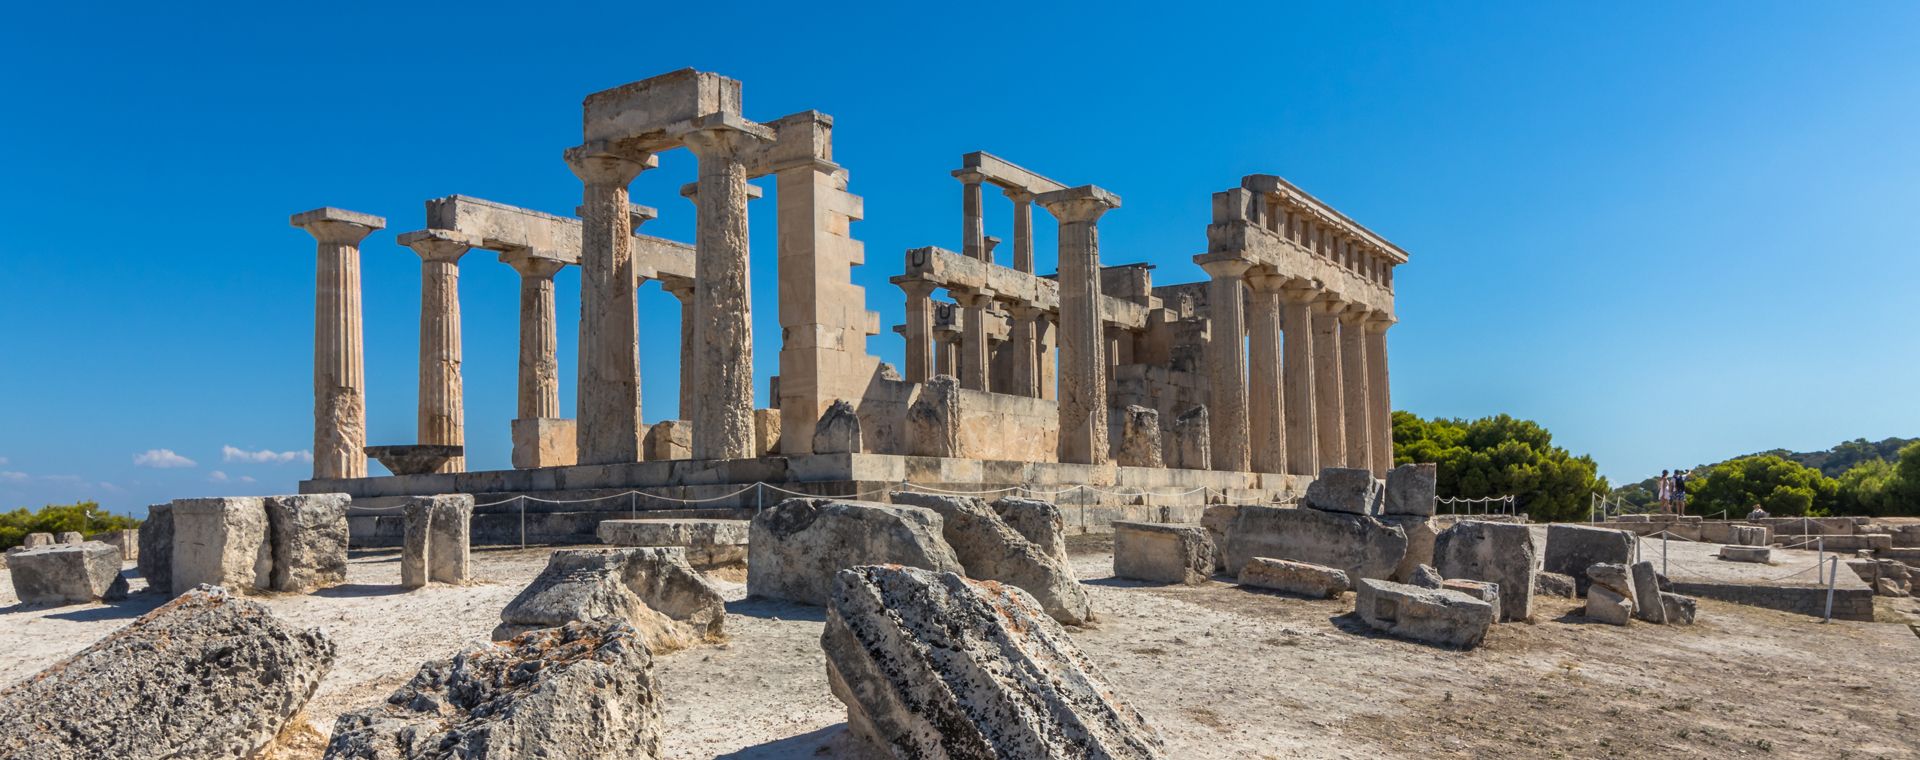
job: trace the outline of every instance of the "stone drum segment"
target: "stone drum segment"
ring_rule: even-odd
[[[619,546],[658,547],[680,547],[685,548],[687,560],[696,570],[726,574],[744,574],[747,565],[750,521],[740,520],[688,518],[606,520],[599,523],[595,532],[603,543]]]

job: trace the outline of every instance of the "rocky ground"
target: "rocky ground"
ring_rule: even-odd
[[[1882,599],[1882,623],[1822,623],[1804,617],[1704,600],[1694,627],[1614,627],[1585,623],[1572,600],[1537,600],[1534,623],[1498,625],[1482,648],[1464,653],[1372,636],[1350,619],[1351,601],[1310,601],[1252,592],[1219,582],[1201,587],[1160,587],[1112,579],[1110,550],[1096,540],[1075,545],[1075,563],[1102,621],[1072,636],[1104,670],[1120,694],[1160,726],[1174,758],[1571,757],[1912,757],[1920,754],[1920,638],[1905,623],[1920,620],[1920,601]],[[731,641],[658,658],[665,699],[664,753],[671,758],[799,758],[855,756],[844,731],[844,709],[828,692],[820,647],[821,609],[744,599],[744,585],[727,584]],[[502,607],[544,566],[546,549],[476,551],[476,584],[400,593],[394,552],[355,552],[348,584],[315,595],[265,597],[272,610],[299,625],[324,627],[339,643],[339,659],[309,706],[308,718],[323,735],[339,712],[383,699],[426,660],[488,635]],[[137,594],[125,602],[44,609],[19,607],[7,579],[0,581],[0,685],[23,679],[161,603],[159,595]]]

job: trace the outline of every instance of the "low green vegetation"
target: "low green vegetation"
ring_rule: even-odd
[[[1472,420],[1441,418],[1428,420],[1400,410],[1392,415],[1396,463],[1433,462],[1437,469],[1437,492],[1440,497],[1473,498],[1516,495],[1518,510],[1528,513],[1534,522],[1588,520],[1593,495],[1608,493],[1607,480],[1598,476],[1595,462],[1588,455],[1575,456],[1564,448],[1553,445],[1551,433],[1536,422],[1500,415]]]
[[[108,513],[100,509],[96,502],[83,501],[75,504],[45,506],[37,510],[21,508],[0,514],[0,549],[9,548],[23,544],[27,534],[39,532],[58,534],[64,532],[78,532],[86,535],[113,530],[137,528],[141,521],[130,517]]]
[[[1822,452],[1767,451],[1693,469],[1687,484],[1689,514],[1741,518],[1757,505],[1773,516],[1863,515],[1870,516],[1920,516],[1920,440],[1891,438],[1876,443],[1857,438]],[[1656,477],[1616,489],[1611,495],[1626,504],[1625,512],[1655,512]]]

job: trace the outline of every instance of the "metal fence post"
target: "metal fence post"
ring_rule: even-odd
[[[1832,619],[1832,613],[1836,582],[1837,582],[1837,566],[1840,558],[1836,556],[1831,559],[1833,565],[1832,569],[1829,573],[1828,586],[1829,586],[1827,595],[1824,622],[1830,623]]]

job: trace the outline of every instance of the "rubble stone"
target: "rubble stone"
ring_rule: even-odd
[[[1493,582],[1456,578],[1442,580],[1441,589],[1456,591],[1486,602],[1493,606],[1495,622],[1508,618],[1502,615],[1502,597],[1500,584]]]
[[[1114,454],[1115,464],[1122,466],[1159,468],[1164,466],[1163,441],[1157,410],[1131,404],[1121,411],[1120,440]]]
[[[1249,505],[1242,507],[1228,535],[1225,570],[1235,576],[1252,557],[1286,559],[1342,569],[1355,582],[1362,578],[1386,579],[1395,572],[1407,550],[1407,539],[1404,531],[1368,516],[1301,509]]]
[[[148,592],[172,594],[173,519],[171,503],[149,505],[147,517],[142,521],[138,531],[140,547],[137,558],[137,569],[141,576],[146,579]]]
[[[634,627],[653,653],[659,654],[722,638],[725,610],[721,593],[687,562],[682,547],[633,547],[613,549],[566,549],[553,552],[542,572],[500,612],[502,623],[491,634],[496,641],[509,639],[531,630],[558,627],[575,621],[597,627],[621,621]]]
[[[94,534],[86,540],[108,544],[120,550],[123,562],[136,561],[139,555],[139,531],[134,529],[125,529],[106,531]]]
[[[1414,515],[1380,515],[1375,518],[1387,526],[1400,528],[1407,536],[1407,551],[1389,579],[1404,583],[1419,565],[1432,565],[1438,533],[1437,523],[1433,518]]]
[[[1230,504],[1213,504],[1206,507],[1202,513],[1201,524],[1215,545],[1215,573],[1223,573],[1226,569],[1225,549],[1227,544],[1228,534],[1239,514],[1240,505]]]
[[[836,454],[859,453],[863,451],[860,421],[851,403],[844,400],[835,400],[817,423],[811,442],[814,454]]]
[[[645,518],[628,520],[604,520],[597,525],[596,534],[603,543],[618,546],[674,546],[685,548],[687,562],[697,570],[726,576],[737,575],[735,581],[743,580],[746,569],[750,524],[748,520],[681,518]]]
[[[1670,592],[1661,592],[1660,597],[1666,622],[1675,625],[1690,625],[1694,623],[1697,609],[1697,601],[1692,597]]]
[[[1478,580],[1496,583],[1501,592],[1500,607],[1504,620],[1524,620],[1530,617],[1536,567],[1535,552],[1530,529],[1525,525],[1476,521],[1462,521],[1451,526],[1435,540],[1435,567],[1445,578]]]
[[[1316,510],[1363,515],[1376,515],[1380,513],[1383,494],[1381,482],[1374,478],[1370,470],[1362,468],[1327,467],[1322,469],[1318,477],[1307,487],[1303,502],[1305,506]]]
[[[1437,491],[1437,469],[1434,463],[1409,463],[1394,468],[1387,473],[1384,486],[1383,513],[1389,515],[1431,516],[1435,513],[1435,499]]]
[[[1204,528],[1198,525],[1115,521],[1112,525],[1114,532],[1114,575],[1121,578],[1154,582],[1193,585],[1204,584],[1213,573],[1215,549]]]
[[[1090,600],[1068,564],[1009,525],[983,500],[976,497],[897,491],[889,495],[892,503],[928,508],[941,516],[942,535],[963,567],[967,577],[1011,584],[1029,592],[1054,619],[1066,625],[1084,625],[1093,619]]]
[[[793,498],[758,513],[750,524],[748,594],[823,606],[830,600],[836,571],[866,564],[899,564],[942,572],[964,572],[964,568],[942,536],[943,525],[939,515],[925,508],[846,500]]]
[[[53,533],[39,532],[29,533],[23,538],[22,547],[28,549],[38,548],[44,546],[49,546],[56,543]]]
[[[174,534],[171,581],[174,594],[183,593],[202,584],[221,586],[244,594],[271,588],[272,558],[265,507],[260,497],[224,497],[174,500],[173,505]]]
[[[1444,587],[1444,576],[1432,566],[1422,564],[1417,566],[1406,584],[1422,588],[1437,589]]]
[[[1633,614],[1637,596],[1632,577],[1627,565],[1618,563],[1597,563],[1590,566],[1586,574],[1589,581],[1585,613],[1587,617],[1603,622],[1616,625],[1627,625]]]
[[[1204,405],[1195,407],[1181,414],[1174,419],[1169,432],[1167,446],[1163,453],[1168,467],[1178,469],[1211,470],[1211,437],[1208,408]]]
[[[664,420],[656,423],[648,429],[643,438],[643,445],[646,461],[666,461],[691,459],[693,435],[691,423],[685,420]]]
[[[1066,531],[1064,515],[1054,503],[1019,497],[1004,497],[993,502],[991,506],[995,513],[1015,530],[1067,566],[1071,567],[1066,542]]]
[[[1653,564],[1649,560],[1633,564],[1630,568],[1632,584],[1635,593],[1634,600],[1634,617],[1645,622],[1657,624],[1666,624],[1665,608],[1661,598],[1661,585]]]
[[[1634,535],[1625,531],[1556,523],[1548,525],[1542,570],[1566,575],[1574,579],[1577,594],[1586,595],[1589,582],[1587,568],[1598,563],[1610,563],[1624,565],[1631,561]]]
[[[72,544],[56,544],[12,553],[7,560],[16,597],[24,604],[62,605],[124,598],[129,584],[120,574],[122,559],[118,549],[101,542],[83,542]]]
[[[1275,590],[1302,596],[1318,598],[1336,598],[1352,588],[1345,571],[1307,563],[1267,558],[1255,558],[1244,565],[1238,578],[1239,585]]]
[[[939,375],[923,384],[918,395],[907,410],[906,419],[908,454],[914,456],[941,457],[962,457],[960,438],[961,434],[960,387],[958,379],[950,375]]]
[[[348,526],[346,509],[350,499],[345,493],[269,496],[264,502],[268,520],[272,557],[271,588],[276,591],[301,593],[345,583],[347,570]]]
[[[1478,647],[1495,619],[1494,605],[1459,592],[1443,589],[1428,589],[1376,579],[1361,579],[1356,586],[1356,614],[1370,627],[1395,636],[1430,643],[1466,648]]]
[[[1769,564],[1770,560],[1770,547],[1758,546],[1739,546],[1727,545],[1721,547],[1718,553],[1720,559],[1728,561]]]
[[[56,543],[68,545],[81,543],[87,540],[81,532],[70,531],[66,531],[58,534]]]
[[[1561,573],[1542,571],[1535,574],[1535,589],[1538,594],[1566,598],[1576,598],[1576,585],[1572,577]]]

